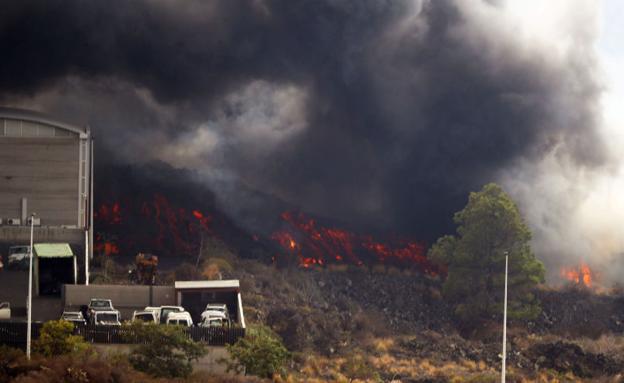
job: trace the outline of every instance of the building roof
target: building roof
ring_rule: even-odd
[[[0,107],[0,118],[19,120],[28,121],[48,125],[70,131],[82,135],[88,134],[89,130],[87,126],[81,127],[66,123],[55,119],[40,112],[31,110],[11,108],[4,107]]]
[[[207,281],[175,281],[175,290],[196,289],[239,289],[240,285],[239,280],[211,280]]]
[[[41,243],[39,244],[34,244],[35,255],[40,258],[62,258],[73,257],[74,255],[69,244],[65,243]]]

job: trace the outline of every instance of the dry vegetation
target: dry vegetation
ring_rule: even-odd
[[[214,246],[202,258],[201,273],[183,265],[162,279],[170,279],[192,273],[200,278],[212,279],[220,277],[240,279],[247,322],[266,324],[279,334],[294,356],[286,375],[275,379],[284,382],[491,382],[499,381],[501,328],[499,323],[488,323],[465,334],[454,320],[440,293],[441,282],[413,271],[379,266],[367,268],[336,266],[323,269],[280,268],[253,260],[238,258],[222,247]],[[624,300],[619,290],[597,293],[586,289],[570,288],[558,289],[544,288],[537,292],[543,303],[544,311],[536,321],[511,323],[508,341],[508,382],[623,382],[620,372],[624,363]]]

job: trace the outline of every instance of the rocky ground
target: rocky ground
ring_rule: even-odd
[[[501,328],[499,323],[488,323],[468,336],[462,336],[448,306],[441,297],[441,281],[418,273],[381,268],[374,270],[350,267],[320,270],[279,269],[251,261],[242,261],[232,274],[243,282],[246,314],[251,320],[268,324],[283,338],[286,344],[297,356],[292,367],[309,381],[333,381],[358,377],[362,380],[417,382],[470,381],[495,381],[500,367]],[[535,321],[511,323],[508,336],[508,353],[509,381],[620,381],[624,366],[624,296],[617,291],[599,293],[585,288],[568,287],[559,289],[543,288],[537,292],[543,303],[543,312]]]
[[[379,267],[370,268],[337,266],[322,269],[280,268],[253,260],[245,260],[229,256],[220,260],[218,269],[223,278],[240,278],[247,323],[265,323],[277,332],[294,355],[289,381],[323,382],[328,381],[465,382],[494,382],[499,380],[502,330],[499,322],[486,323],[468,333],[461,331],[441,293],[441,280],[413,271]],[[540,288],[536,292],[542,302],[543,311],[534,322],[509,322],[507,364],[509,382],[623,382],[624,362],[624,294],[621,290],[600,291],[573,286],[558,288]]]

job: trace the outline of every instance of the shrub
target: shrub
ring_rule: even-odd
[[[32,370],[35,370],[39,367],[35,361],[27,361],[24,352],[18,349],[12,348],[4,345],[0,345],[0,382],[8,382],[20,375],[28,372]]]
[[[182,327],[178,326],[164,326],[153,324],[133,323],[130,327],[130,333],[134,335],[134,340],[139,343],[132,351],[129,357],[129,361],[134,368],[156,377],[165,377],[169,378],[180,377],[187,377],[192,371],[192,362],[205,354],[206,350],[204,346],[188,338]]]
[[[378,372],[374,368],[363,356],[359,355],[355,355],[348,358],[344,364],[341,369],[345,376],[349,377],[351,380],[356,379],[367,381],[378,382],[383,382]]]
[[[228,372],[233,371],[239,373],[243,372],[247,375],[254,375],[264,378],[271,378],[277,373],[282,373],[285,363],[292,357],[283,344],[280,338],[269,328],[265,326],[252,326],[247,330],[247,334],[244,338],[240,338],[236,343],[227,347],[232,359],[231,361],[225,361]]]
[[[67,321],[60,320],[56,321],[48,321],[43,326],[38,340],[33,343],[33,351],[47,357],[70,354],[76,354],[83,353],[88,350],[90,346],[81,336],[73,335],[74,325]]]

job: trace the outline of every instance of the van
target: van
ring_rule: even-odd
[[[167,325],[181,325],[187,327],[193,326],[193,322],[190,313],[186,312],[173,312],[168,314],[166,322]]]

